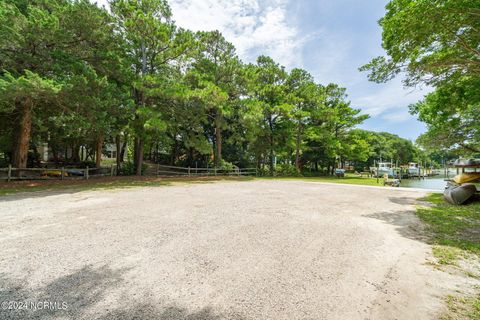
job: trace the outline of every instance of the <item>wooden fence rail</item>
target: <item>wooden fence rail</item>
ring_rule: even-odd
[[[63,167],[59,168],[15,168],[10,165],[6,168],[0,168],[0,180],[5,180],[9,181],[14,180],[37,180],[58,179],[62,180],[67,179],[89,179],[90,177],[109,176],[116,175],[116,171],[113,165],[109,167],[89,168],[90,167],[82,168],[67,168]]]
[[[202,176],[231,175],[244,176],[253,175],[257,176],[257,168],[235,168],[231,169],[215,168],[216,167],[210,168],[186,167],[180,167],[164,165],[156,164],[156,176]]]
[[[90,177],[111,176],[117,175],[116,167],[113,165],[109,167],[89,168],[67,168],[63,167],[59,168],[15,168],[11,166],[4,168],[0,168],[0,180],[37,180],[58,179],[62,180],[69,179],[89,179]],[[216,168],[180,167],[156,164],[154,170],[146,174],[161,176],[218,176],[222,175],[227,176],[257,176],[257,168],[236,168],[230,169]]]

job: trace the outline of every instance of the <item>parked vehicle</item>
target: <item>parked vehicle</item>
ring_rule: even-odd
[[[335,169],[335,175],[338,177],[344,177],[345,175],[345,169],[342,169],[339,168]]]

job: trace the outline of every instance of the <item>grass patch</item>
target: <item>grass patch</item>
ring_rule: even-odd
[[[331,176],[306,177],[260,177],[256,179],[265,179],[288,180],[297,180],[312,182],[319,182],[336,183],[349,184],[360,185],[379,186],[383,186],[383,178],[378,179],[378,183],[376,178],[364,177],[355,176],[351,175],[348,175],[342,178]]]
[[[476,320],[480,319],[480,295],[474,297],[467,297],[449,296],[446,298],[446,302],[449,312],[441,317],[442,320],[463,320],[472,319]]]
[[[223,180],[224,181],[246,181],[254,178],[248,177],[230,177],[226,176],[210,177],[168,177],[164,178],[154,177],[118,176],[120,177],[106,177],[92,178],[88,180],[79,179],[73,180],[51,180],[29,181],[16,181],[0,183],[0,197],[7,195],[24,192],[55,191],[66,191],[64,192],[106,189],[131,188],[136,187],[148,187],[165,186],[178,183],[205,183]]]
[[[464,256],[465,251],[454,247],[447,246],[435,245],[432,249],[433,255],[438,259],[438,263],[440,264],[447,265],[456,265],[456,261],[460,258]]]
[[[452,257],[460,255],[456,249],[460,249],[480,256],[480,202],[476,201],[468,204],[459,206],[449,204],[443,200],[443,195],[439,194],[432,194],[421,200],[430,202],[433,206],[425,207],[418,207],[417,213],[421,220],[427,224],[429,231],[432,232],[435,244],[442,246],[433,251],[443,258],[453,261]]]
[[[437,258],[440,265],[453,265],[458,267],[457,261],[465,258],[469,255],[480,257],[480,201],[473,201],[468,204],[459,206],[446,203],[441,194],[432,194],[421,200],[428,202],[430,205],[417,208],[417,213],[421,220],[426,224],[428,229],[432,234],[433,240],[435,244],[432,249],[433,255]],[[480,288],[477,288],[477,294],[472,296],[447,296],[446,302],[449,311],[440,318],[444,320],[450,320],[471,319],[480,320]],[[465,270],[464,271],[466,275],[477,279],[478,275]]]
[[[136,187],[165,186],[174,183],[204,183],[218,181],[248,181],[256,179],[263,180],[270,180],[272,179],[335,183],[376,186],[383,186],[383,179],[380,177],[378,184],[376,178],[363,177],[348,175],[343,178],[329,176],[321,177],[249,177],[227,176],[212,176],[190,177],[160,177],[144,176],[140,177],[134,176],[102,177],[97,178],[93,177],[88,180],[81,179],[51,180],[14,181],[0,183],[0,197],[6,195],[22,192],[55,191],[64,190],[73,190],[77,191],[103,189],[111,189]]]

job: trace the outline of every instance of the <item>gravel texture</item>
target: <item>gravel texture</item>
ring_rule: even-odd
[[[0,319],[186,319],[190,320],[255,319],[435,319],[443,309],[442,298],[463,280],[436,270],[426,263],[432,250],[422,236],[421,225],[413,212],[415,199],[424,195],[419,191],[294,181],[266,181],[223,182],[98,191],[69,191],[20,194],[0,198],[0,301],[27,302],[22,310],[0,310]],[[35,309],[31,303],[50,302],[49,307]]]

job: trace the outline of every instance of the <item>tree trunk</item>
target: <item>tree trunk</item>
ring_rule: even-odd
[[[115,138],[116,150],[116,168],[117,176],[120,171],[121,161],[121,139],[119,134],[117,134]]]
[[[194,162],[194,150],[191,146],[188,150],[188,164],[191,168],[193,166]]]
[[[274,145],[273,126],[273,120],[271,114],[268,119],[270,131],[270,145],[269,156],[270,166],[269,170],[270,172],[270,176],[273,176],[274,174]]]
[[[103,147],[103,136],[102,134],[98,134],[96,141],[96,167],[99,168],[101,167],[102,147]]]
[[[297,133],[296,142],[296,151],[295,164],[297,172],[298,173],[300,173],[300,148],[301,142],[302,128],[302,124],[299,124]]]
[[[120,155],[120,163],[123,163],[124,161],[125,156],[125,152],[127,148],[128,140],[128,136],[126,133],[124,136],[124,140],[121,148]]]
[[[72,163],[76,164],[80,162],[80,145],[76,142],[75,141],[72,145],[72,155],[71,159]]]
[[[177,155],[177,149],[178,143],[175,137],[174,142],[174,143],[171,149],[170,158],[170,165],[173,166],[174,166],[176,161]]]
[[[143,133],[143,123],[140,123],[139,115],[136,115],[137,125],[136,129],[136,134],[134,146],[134,163],[135,171],[137,176],[142,176],[142,171],[144,147],[144,143],[143,138],[139,137],[139,134]],[[147,53],[144,39],[141,43],[142,61],[142,68],[141,72],[142,76],[143,81],[147,73]],[[136,91],[137,107],[145,107],[145,92],[143,91],[137,92]]]
[[[144,145],[144,141],[140,137],[136,137],[135,139],[134,152],[134,161],[136,173],[136,175],[141,176],[142,174],[143,157]]]
[[[215,141],[216,145],[215,154],[215,166],[218,167],[221,165],[222,157],[222,141],[221,120],[221,115],[219,111],[216,112],[215,121]]]
[[[138,164],[136,170],[136,174],[137,176],[141,176],[142,174],[143,161],[144,153],[144,140],[142,139],[140,139],[139,147],[138,160]]]
[[[272,146],[270,149],[269,162],[270,160],[270,176],[274,176],[274,151]]]
[[[17,122],[17,129],[14,135],[13,149],[12,156],[12,163],[13,167],[20,168],[27,168],[27,162],[29,145],[32,123],[32,111],[33,105],[31,99],[27,99],[24,103],[19,105],[18,112],[19,110],[19,116]]]

